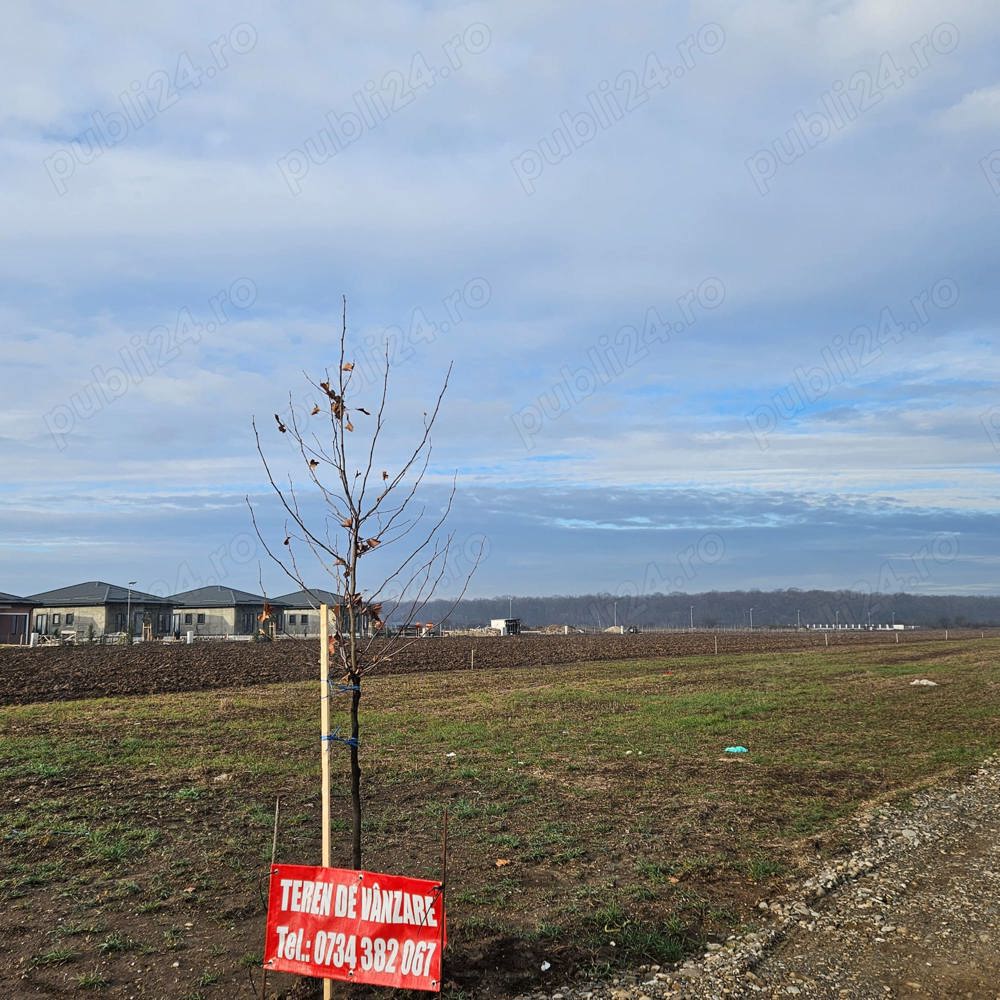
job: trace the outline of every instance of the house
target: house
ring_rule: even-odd
[[[133,589],[98,581],[91,581],[32,595],[26,600],[35,608],[32,630],[44,635],[65,635],[73,632],[78,641],[124,631],[131,619],[131,635],[148,639],[160,637],[170,632],[172,604],[170,600]]]
[[[265,601],[263,596],[224,586],[212,585],[176,594],[170,597],[174,610],[174,630],[183,634],[191,632],[198,636],[253,636],[259,629],[258,617],[262,614]],[[282,609],[280,601],[267,601],[279,616]]]
[[[343,597],[327,590],[316,588],[310,588],[283,595],[274,599],[271,603],[281,608],[282,620],[280,631],[291,637],[301,638],[318,636],[320,631],[319,605],[326,603],[339,617],[341,630],[346,633],[348,625],[348,616]],[[360,612],[356,616],[356,634],[363,636],[371,635],[370,615]],[[331,615],[331,631],[335,628]]]
[[[0,644],[23,644],[28,642],[33,606],[31,602],[26,599],[2,592],[0,592]]]
[[[343,600],[341,596],[323,589],[297,590],[276,598],[272,603],[281,607],[282,618],[280,630],[289,636],[304,638],[319,635],[320,627],[319,604],[326,604],[343,614]]]

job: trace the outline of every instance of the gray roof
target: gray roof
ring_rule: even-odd
[[[343,603],[342,597],[327,590],[315,588],[300,590],[274,599],[271,603],[291,608],[312,608],[318,610],[320,604],[324,603],[333,606],[338,606]]]
[[[32,603],[28,599],[20,597],[4,592],[0,592],[0,603],[7,604],[16,604],[29,605]]]
[[[216,608],[232,607],[239,605],[263,605],[265,600],[263,596],[228,587],[215,585],[198,588],[170,596],[170,601],[176,606]],[[279,601],[271,600],[272,605],[280,604]]]
[[[127,603],[131,594],[131,603],[170,605],[172,600],[137,590],[97,581],[90,581],[31,595],[26,601],[37,606],[97,606],[113,603]]]

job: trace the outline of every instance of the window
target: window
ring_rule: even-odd
[[[193,623],[193,615],[190,613],[186,613],[184,616],[184,624],[189,625]]]
[[[296,615],[291,613],[288,617],[288,624],[292,625],[296,624]]]
[[[301,622],[302,627],[303,625],[303,633],[308,629],[309,619],[308,615],[304,614],[300,616]]]
[[[206,617],[205,613],[198,613],[197,618],[197,624],[202,625],[206,623]]]
[[[75,620],[75,613],[67,613],[65,617],[65,621],[66,625],[73,625]]]
[[[61,617],[59,613],[53,613],[52,618],[52,625],[59,625],[61,622]]]

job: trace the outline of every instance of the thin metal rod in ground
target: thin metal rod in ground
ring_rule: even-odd
[[[278,841],[279,816],[280,808],[280,796],[276,799],[274,819],[271,858],[270,860],[272,873],[276,860]],[[262,980],[262,1000],[266,1000],[267,967],[264,965]]]
[[[445,923],[445,892],[447,877],[448,843],[448,807],[445,806],[443,817],[442,840],[441,873],[441,889],[440,893],[441,907],[441,912],[439,920],[440,928],[439,953],[440,959],[439,980],[438,985],[439,991],[443,989],[444,971]]]

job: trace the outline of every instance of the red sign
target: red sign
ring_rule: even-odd
[[[439,882],[362,871],[295,865],[273,865],[271,870],[264,964],[269,969],[301,975],[377,985],[440,992],[441,951],[444,941],[444,906]]]

